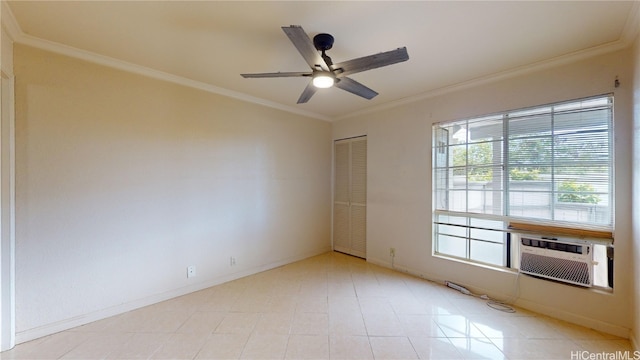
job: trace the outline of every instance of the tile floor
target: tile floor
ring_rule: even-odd
[[[367,263],[363,260],[337,253],[329,253],[197,292],[19,345],[12,350],[0,354],[1,359],[512,359],[588,359],[591,354],[622,352],[633,351],[628,341],[519,309],[513,314],[489,308],[484,300],[468,296],[440,285]]]

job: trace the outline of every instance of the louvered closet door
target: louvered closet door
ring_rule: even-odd
[[[335,141],[335,170],[334,191],[333,238],[334,250],[365,258],[366,254],[366,196],[367,190],[366,186],[367,166],[367,145],[366,136],[350,139]]]

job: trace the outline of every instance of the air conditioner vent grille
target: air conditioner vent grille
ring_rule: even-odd
[[[570,253],[583,254],[583,246],[577,244],[567,243],[537,239],[523,238],[521,240],[522,245],[539,248],[544,248],[552,250],[565,252]]]
[[[584,286],[591,286],[591,282],[589,264],[583,261],[578,261],[523,252],[521,259],[520,270],[523,272],[547,278],[553,279]]]

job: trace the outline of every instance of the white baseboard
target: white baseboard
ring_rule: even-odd
[[[251,275],[319,255],[331,251],[330,245],[320,249],[267,264],[257,266],[238,272],[221,276],[199,283],[179,288],[159,294],[154,295],[119,305],[103,309],[97,311],[30,329],[16,333],[16,344],[23,343],[59,332],[134,310],[147,306],[214,286]]]
[[[634,333],[634,331],[630,331],[629,338],[631,345],[635,352],[636,351],[640,351],[640,342],[638,341],[637,334]]]
[[[621,326],[590,318],[572,313],[549,306],[521,299],[517,299],[515,305],[528,310],[554,318],[578,325],[593,329],[605,333],[628,339],[630,338],[630,330]]]
[[[444,281],[447,279],[438,279],[435,275],[422,273],[423,272],[400,265],[394,264],[388,261],[372,258],[367,258],[367,262],[380,266],[408,274],[429,281],[438,283],[444,285]]]
[[[518,299],[514,305],[524,309],[578,325],[587,327],[602,332],[624,338],[630,340],[635,349],[639,349],[637,339],[633,338],[630,329],[624,327],[598,320],[586,317],[545,305],[522,299]],[[443,284],[446,279],[440,279],[431,274],[426,274],[420,271],[391,263],[391,262],[373,258],[368,258],[367,261],[373,264],[399,271],[430,281]],[[493,294],[485,289],[480,289],[469,284],[459,284],[495,298],[509,298],[509,295]]]

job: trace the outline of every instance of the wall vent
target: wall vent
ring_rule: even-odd
[[[593,286],[593,259],[592,244],[562,240],[522,237],[520,244],[520,272],[540,277],[587,287]]]

